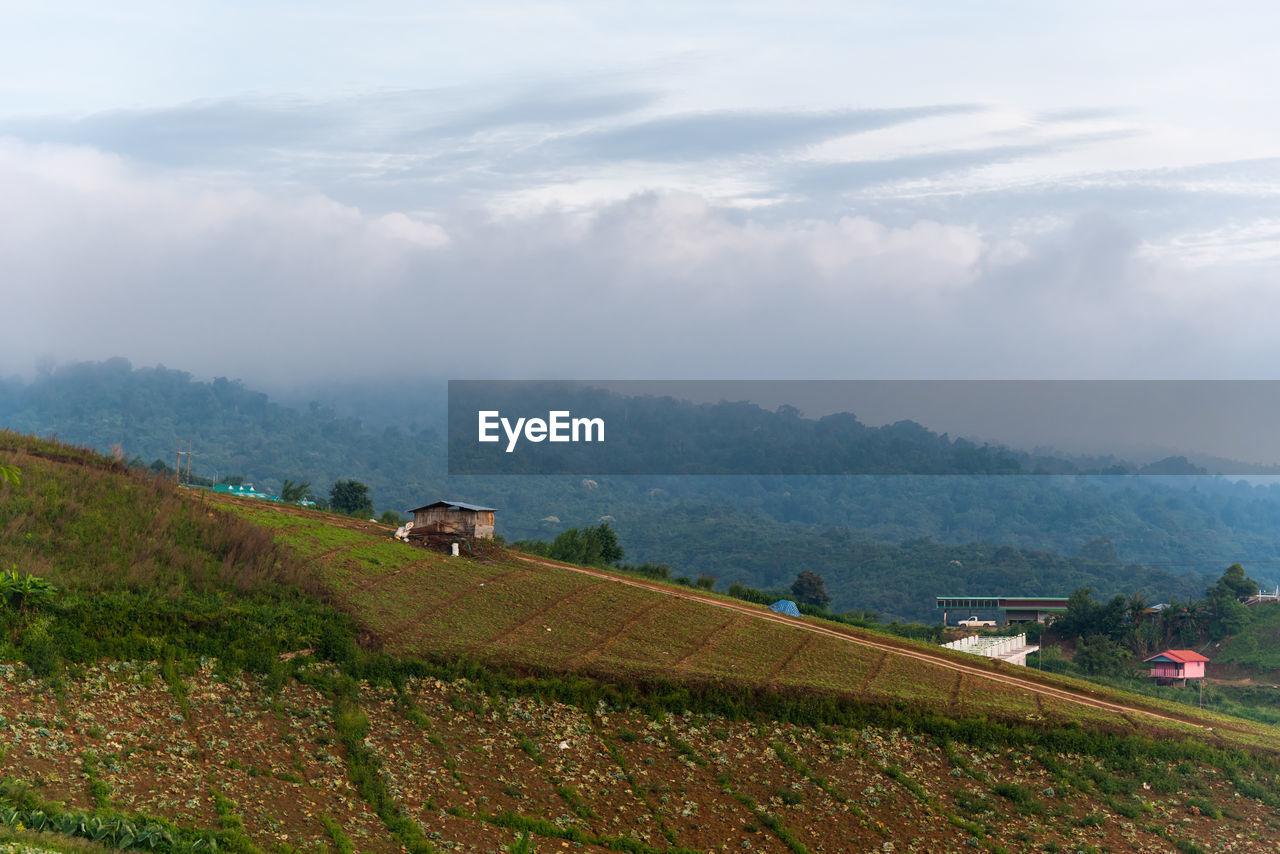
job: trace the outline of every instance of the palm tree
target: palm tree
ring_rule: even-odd
[[[1158,651],[1161,636],[1160,629],[1157,622],[1152,619],[1139,625],[1130,637],[1130,649],[1143,659]]]
[[[1167,606],[1159,613],[1161,645],[1170,646],[1177,630],[1183,608],[1182,604],[1175,599],[1171,599]]]
[[[1191,599],[1185,604],[1186,616],[1184,621],[1180,628],[1180,644],[1189,645],[1200,640],[1208,624],[1210,613],[1209,608],[1205,600]]]
[[[1130,621],[1135,627],[1141,624],[1145,616],[1145,612],[1148,607],[1148,603],[1144,595],[1139,592],[1131,592],[1128,597],[1126,610]]]
[[[1162,614],[1162,632],[1166,646],[1189,646],[1199,640],[1207,623],[1209,612],[1206,602],[1192,598],[1183,602],[1171,601],[1170,605]]]

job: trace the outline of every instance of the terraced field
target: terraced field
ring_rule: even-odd
[[[784,617],[761,607],[701,591],[598,570],[570,567],[497,549],[480,556],[453,558],[390,540],[388,528],[296,510],[231,501],[232,510],[252,521],[272,527],[283,541],[315,559],[315,567],[359,621],[393,654],[437,658],[462,655],[492,664],[619,677],[684,680],[823,692],[883,704],[900,704],[956,717],[1077,723],[1113,731],[1183,738],[1192,733],[1222,744],[1262,747],[1280,744],[1280,729],[1217,715],[833,623]]]

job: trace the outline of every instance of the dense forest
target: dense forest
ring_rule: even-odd
[[[1198,572],[1174,572],[1122,562],[1109,539],[1092,540],[1070,557],[1052,551],[1015,548],[984,543],[946,544],[921,538],[892,543],[871,540],[847,528],[826,528],[813,531],[785,525],[737,508],[684,507],[646,517],[640,524],[644,528],[634,533],[628,525],[618,528],[621,543],[645,543],[628,550],[627,560],[663,562],[715,576],[719,580],[766,589],[786,588],[799,573],[812,570],[824,579],[834,610],[863,609],[894,618],[935,623],[941,617],[933,602],[936,595],[1032,595],[1065,596],[1082,586],[1110,594],[1140,592],[1156,601],[1196,596],[1205,588],[1205,578]]]
[[[185,372],[158,367],[137,369],[120,359],[62,367],[29,381],[0,381],[0,426],[50,436],[148,463],[158,459],[172,465],[178,444],[194,448],[193,472],[214,480],[234,475],[278,493],[286,479],[308,483],[323,497],[335,482],[352,479],[367,485],[377,511],[403,511],[442,496],[497,506],[499,531],[508,538],[549,539],[565,528],[611,521],[630,559],[666,562],[682,573],[716,575],[721,586],[736,582],[771,588],[810,568],[825,576],[836,608],[865,608],[898,618],[931,619],[932,596],[943,592],[1062,593],[1087,584],[1103,595],[1140,589],[1161,600],[1186,595],[1236,561],[1263,583],[1274,583],[1280,564],[1280,489],[1209,477],[1030,475],[478,476],[448,477],[444,433],[444,383],[381,393],[373,387],[285,406],[235,380],[197,381]],[[875,435],[892,437],[899,471],[917,450],[933,466],[940,453],[975,449],[991,459],[1029,460],[1020,451],[967,445],[905,422]],[[784,409],[779,414],[738,404],[701,409],[705,417],[752,422],[814,424]],[[1114,554],[1088,564],[1089,545],[1103,537]],[[844,428],[859,433],[856,418],[844,416]],[[403,414],[400,424],[385,419],[388,411]],[[1138,469],[1123,461],[1110,461],[1130,472]]]

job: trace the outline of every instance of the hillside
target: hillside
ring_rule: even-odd
[[[1207,478],[990,476],[478,477],[446,478],[442,389],[347,390],[341,400],[316,399],[291,408],[230,379],[199,382],[184,372],[162,368],[135,369],[122,359],[63,367],[30,383],[0,380],[0,424],[87,445],[105,453],[118,444],[126,458],[173,464],[177,443],[197,449],[194,471],[207,477],[239,475],[276,490],[285,478],[309,482],[322,497],[334,481],[353,477],[368,485],[378,509],[406,510],[432,495],[464,494],[502,510],[503,532],[510,538],[550,538],[565,527],[587,525],[612,516],[629,560],[667,562],[681,574],[711,573],[723,588],[732,583],[784,588],[801,568],[820,566],[837,609],[866,608],[896,619],[930,620],[933,595],[950,586],[952,561],[960,561],[976,591],[1067,596],[1075,586],[1092,586],[1098,595],[1139,592],[1156,601],[1185,598],[1204,588],[1205,578],[1238,561],[1263,583],[1274,583],[1280,557],[1280,489]],[[914,424],[888,433],[899,459],[934,455],[956,445]],[[765,419],[773,436],[790,424],[786,415],[738,405],[699,416],[731,422]],[[837,436],[869,433],[851,417],[839,420]],[[863,555],[856,564],[840,559],[849,548]],[[1108,541],[1109,556],[1093,546]],[[673,538],[672,530],[697,533]]]
[[[538,850],[705,851],[1000,850],[1251,850],[1280,838],[1276,729],[990,663],[843,626],[789,620],[713,595],[529,560],[500,550],[454,559],[391,541],[379,526],[307,511],[211,499],[139,477],[93,454],[5,433],[0,461],[21,468],[22,484],[0,486],[3,559],[56,584],[52,598],[24,609],[7,600],[0,632],[1,826],[52,829],[155,850],[229,850],[499,851],[529,830]]]
[[[1247,745],[1271,729],[1229,718],[1188,713],[1187,709],[1021,668],[1010,670],[993,662],[842,624],[787,618],[755,605],[684,587],[594,568],[576,567],[494,547],[460,560],[388,539],[389,530],[304,509],[272,507],[242,499],[219,498],[239,516],[276,530],[278,539],[312,560],[331,590],[384,650],[397,655],[449,661],[460,659],[543,674],[581,674],[653,684],[672,680],[705,686],[761,687],[856,697],[875,704],[964,717],[1007,720],[1092,721],[1105,728],[1150,732],[1167,726],[1180,733],[1211,727],[1222,737]]]

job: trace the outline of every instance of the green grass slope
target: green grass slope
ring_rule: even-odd
[[[0,611],[0,659],[23,660],[40,674],[50,674],[64,664],[89,663],[105,657],[156,659],[166,655],[216,655],[238,661],[264,661],[281,651],[299,648],[328,628],[340,627],[344,619],[324,602],[324,589],[314,574],[291,552],[275,542],[271,533],[203,503],[171,485],[132,472],[89,451],[0,431],[0,460],[21,470],[20,484],[0,483],[0,570],[33,575],[52,583],[58,592],[49,607],[28,615],[11,608]]]

